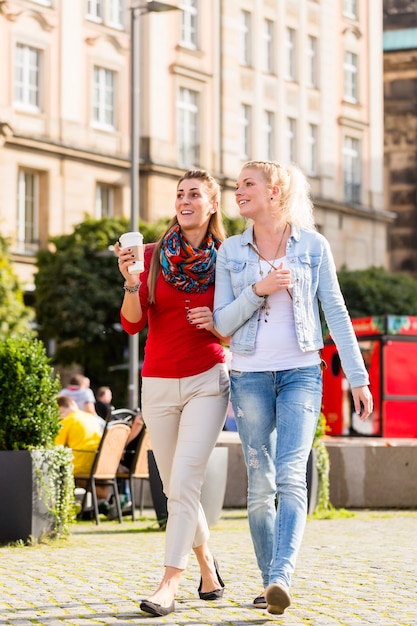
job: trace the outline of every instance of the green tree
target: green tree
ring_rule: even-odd
[[[223,215],[223,219],[225,226],[226,231],[228,236],[231,236],[237,234],[243,233],[247,226],[246,219],[240,216],[234,217],[233,218]]]
[[[129,224],[125,218],[107,218],[100,220],[89,218],[75,227],[72,234],[56,236],[51,239],[51,248],[39,252],[37,258],[35,305],[39,337],[46,343],[53,339],[56,343],[56,351],[53,358],[55,365],[79,364],[91,379],[93,384],[109,384],[115,389],[122,389],[123,398],[117,397],[118,402],[124,402],[127,374],[123,366],[127,358],[128,339],[120,325],[119,311],[123,296],[122,287],[123,280],[118,271],[115,256],[111,249],[120,234],[129,230]],[[170,218],[164,218],[153,224],[142,222],[138,225],[146,243],[157,240],[167,226]],[[241,232],[240,220],[226,219],[228,232]],[[145,329],[140,338],[140,350],[142,355],[146,334]]]
[[[348,271],[345,266],[338,273],[339,282],[350,314],[352,318],[390,314],[395,315],[417,315],[417,280],[408,275],[402,274],[393,274],[382,268],[371,267],[365,270]]]
[[[95,384],[110,384],[114,387],[126,387],[126,373],[117,369],[126,359],[128,340],[120,325],[119,311],[123,295],[122,286],[123,280],[118,270],[112,247],[122,233],[129,230],[129,222],[124,218],[107,218],[99,220],[89,218],[76,226],[71,234],[51,238],[51,248],[40,251],[37,256],[35,307],[39,336],[45,343],[54,340],[57,346],[53,359],[55,365],[79,364]],[[152,225],[141,223],[140,228],[146,242],[155,240],[166,226],[167,219]],[[116,373],[110,375],[109,368],[116,366]]]
[[[23,298],[23,292],[18,279],[13,271],[9,253],[9,247],[7,241],[0,234],[0,339],[29,332],[30,324],[34,317],[33,312],[30,308],[25,306]]]
[[[41,250],[37,256],[38,271],[35,277],[35,308],[40,338],[45,342],[52,340],[56,341],[55,364],[67,365],[73,363],[79,363],[87,373],[100,378],[106,373],[109,365],[122,362],[126,342],[119,324],[119,310],[122,295],[121,280],[111,247],[122,232],[128,230],[127,220],[110,218],[96,221],[90,218],[75,227],[73,233],[51,238],[52,249]]]

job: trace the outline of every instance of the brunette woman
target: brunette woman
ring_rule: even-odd
[[[194,550],[200,567],[201,577],[198,593],[203,601],[222,598],[224,586],[215,560],[208,547],[209,529],[199,500],[208,460],[224,424],[229,396],[229,379],[221,341],[213,326],[214,271],[218,248],[225,237],[219,206],[220,192],[218,183],[204,170],[193,170],[185,173],[178,183],[174,216],[167,230],[157,243],[145,247],[145,270],[140,276],[129,274],[128,268],[132,261],[132,251],[116,246],[120,270],[125,280],[125,294],[121,310],[122,327],[130,334],[137,333],[148,323],[148,332],[142,375],[142,415],[150,434],[153,449],[168,501],[164,576],[155,592],[140,604],[142,610],[156,616],[166,615],[175,610],[175,598],[182,573],[186,567],[190,551]]]

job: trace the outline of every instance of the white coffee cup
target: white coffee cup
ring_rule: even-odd
[[[131,248],[132,252],[135,256],[135,262],[127,268],[130,274],[135,274],[143,272],[144,268],[144,254],[143,237],[140,232],[129,232],[122,234],[119,238],[121,249]]]

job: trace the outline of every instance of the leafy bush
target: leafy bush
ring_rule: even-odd
[[[20,286],[19,281],[13,270],[12,264],[10,259],[8,242],[0,235],[0,338],[5,338],[11,335],[29,331],[31,322],[34,316],[32,310],[25,306],[23,298],[23,292]]]
[[[321,411],[319,418],[312,447],[316,450],[316,459],[319,478],[319,490],[317,504],[315,512],[322,514],[332,508],[330,501],[330,484],[329,480],[330,468],[329,454],[322,438],[326,435],[327,425],[325,416]]]
[[[351,271],[344,267],[338,271],[339,282],[350,314],[352,318],[382,315],[417,315],[417,280],[409,275],[401,274],[393,274],[382,268],[371,267],[365,270]]]
[[[0,450],[18,450],[53,446],[55,437],[59,429],[59,410],[56,401],[56,395],[61,387],[58,379],[53,378],[52,370],[43,344],[40,340],[25,336],[7,338],[0,342]]]
[[[70,525],[76,521],[76,506],[74,492],[75,486],[73,472],[72,451],[69,447],[58,446],[42,450],[36,450],[31,453],[36,469],[36,488],[39,499],[43,501],[53,517],[54,523],[47,533],[47,537],[60,538],[70,534]]]
[[[248,221],[244,218],[240,216],[234,217],[230,217],[223,214],[223,219],[226,231],[229,237],[233,235],[239,234],[244,232],[248,225]]]
[[[56,236],[51,239],[52,247],[38,252],[38,272],[35,277],[35,306],[38,328],[38,335],[46,344],[51,340],[56,341],[56,350],[53,357],[53,363],[60,366],[77,363],[95,384],[115,384],[108,378],[108,367],[123,363],[128,341],[120,326],[119,312],[123,296],[123,279],[118,270],[115,255],[110,248],[122,233],[130,229],[126,219],[108,218],[99,221],[90,218],[75,227],[74,233]]]

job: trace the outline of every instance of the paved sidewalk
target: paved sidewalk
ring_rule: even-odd
[[[127,517],[123,523],[105,521],[98,527],[89,521],[75,524],[70,539],[59,544],[30,547],[0,547],[0,624],[19,626],[69,626],[114,624],[229,625],[261,625],[281,623],[290,626],[351,626],[374,625],[417,626],[417,552],[416,545],[417,511],[355,512],[353,517],[330,520],[309,520],[293,583],[293,605],[282,618],[251,607],[251,602],[261,588],[250,539],[245,510],[224,511],[219,525],[212,529],[211,548],[217,557],[226,588],[223,600],[203,603],[197,596],[199,577],[195,558],[191,557],[177,601],[177,611],[164,618],[153,618],[139,611],[139,600],[153,591],[161,576],[165,533],[158,530],[153,514],[133,524]]]

